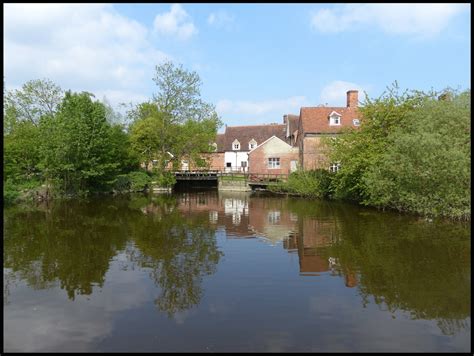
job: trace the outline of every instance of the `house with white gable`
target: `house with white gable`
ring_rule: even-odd
[[[299,148],[291,145],[277,136],[273,135],[248,153],[249,167],[249,174],[288,174],[297,170],[298,166]]]

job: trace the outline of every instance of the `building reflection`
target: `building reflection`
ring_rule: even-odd
[[[206,214],[210,224],[225,230],[227,239],[243,239],[258,238],[273,245],[281,243],[283,248],[289,253],[298,255],[300,276],[319,276],[323,273],[329,273],[342,276],[347,287],[356,287],[358,282],[357,275],[349,269],[342,267],[337,258],[328,257],[324,252],[327,247],[331,246],[336,237],[336,224],[334,220],[304,216],[300,217],[289,209],[286,201],[278,197],[268,197],[264,199],[252,198],[249,193],[239,192],[203,192],[201,193],[183,193],[179,198],[178,209],[185,214]]]
[[[240,238],[253,238],[257,237],[253,230],[249,226],[249,195],[244,193],[234,192],[225,192],[217,194],[216,192],[204,192],[202,193],[182,193],[178,200],[179,204],[178,208],[182,213],[191,215],[200,214],[207,214],[210,224],[216,227],[225,229],[227,238],[231,239]]]

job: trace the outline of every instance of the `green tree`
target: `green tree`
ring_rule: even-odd
[[[387,207],[427,215],[470,219],[470,90],[460,94],[448,89],[445,96],[448,100],[439,100],[437,92],[406,91],[400,95],[396,84],[379,98],[372,100],[367,97],[364,106],[360,108],[361,118],[360,130],[350,130],[342,134],[338,139],[327,141],[331,148],[331,160],[340,162],[342,167],[332,181],[332,187],[337,198],[354,200],[364,204],[383,208]]]
[[[470,190],[471,157],[470,152],[470,90],[461,94],[450,92],[450,100],[436,100],[428,97],[422,106],[408,113],[406,124],[393,130],[388,140],[390,144],[383,153],[380,164],[370,167],[364,178],[366,186],[370,187],[367,202],[372,205],[389,207],[404,211],[410,211],[431,216],[447,216],[466,219],[470,218],[471,195]]]
[[[420,106],[427,94],[417,91],[406,91],[400,94],[398,85],[396,82],[390,87],[378,98],[372,100],[366,95],[365,102],[359,110],[361,117],[360,130],[347,130],[335,140],[326,140],[327,144],[331,147],[330,156],[331,161],[340,163],[342,168],[336,175],[333,184],[335,197],[345,199],[368,203],[369,189],[364,178],[370,167],[377,167],[381,164],[383,154],[390,145],[389,134],[397,127],[402,127],[406,125],[408,114],[415,108]]]
[[[57,85],[49,79],[38,79],[34,80],[31,80],[25,83],[20,90],[7,91],[4,101],[4,114],[5,111],[10,113],[15,112],[16,120],[21,121],[27,120],[36,125],[38,125],[40,118],[45,115],[54,115],[57,111],[59,105],[63,97],[63,90]]]
[[[106,113],[103,103],[92,101],[90,93],[75,93],[67,92],[57,114],[53,117],[45,117],[41,122],[42,136],[45,142],[42,146],[42,166],[47,178],[51,179],[56,183],[60,183],[63,192],[73,193],[82,192],[86,193],[91,190],[102,189],[111,182],[120,169],[120,162],[116,162],[118,148],[113,149],[114,144],[117,145],[118,132],[113,130],[106,119]]]
[[[170,131],[176,128],[172,125],[168,125],[168,135],[164,135],[165,117],[164,113],[159,110],[156,104],[147,102],[138,105],[133,114],[136,118],[129,128],[130,134],[131,148],[148,169],[153,160],[157,160],[161,159],[162,163],[161,166],[164,167],[164,161],[172,157],[166,153],[171,148],[175,135],[171,135]]]
[[[200,77],[196,72],[189,72],[180,65],[175,65],[170,61],[156,67],[156,72],[153,79],[159,90],[154,94],[153,101],[157,106],[157,110],[162,113],[161,119],[159,160],[162,168],[169,158],[168,151],[174,156],[177,162],[184,157],[193,161],[199,161],[200,157],[199,153],[210,152],[210,145],[214,139],[221,122],[213,105],[205,102],[201,99],[200,88],[202,84]]]

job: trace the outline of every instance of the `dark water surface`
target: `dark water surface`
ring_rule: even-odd
[[[165,195],[96,198],[87,202],[69,201],[27,208],[18,206],[4,210],[4,351],[250,351],[470,351],[471,313],[470,224],[429,222],[419,218],[361,208],[345,204],[298,199],[208,191]]]

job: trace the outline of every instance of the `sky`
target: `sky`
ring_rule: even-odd
[[[449,87],[461,90],[470,89],[471,64],[471,4],[217,4],[15,4],[4,4],[4,82],[7,90],[19,89],[27,80],[48,78],[66,90],[93,92],[98,100],[105,99],[117,109],[120,103],[138,103],[151,99],[157,88],[153,80],[156,65],[170,60],[190,71],[197,71],[202,81],[201,94],[204,101],[214,104],[223,123],[231,126],[272,123],[282,123],[283,114],[298,114],[301,107],[321,105],[346,106],[346,90],[359,90],[359,99],[379,97],[395,80],[402,89],[439,90]]]

